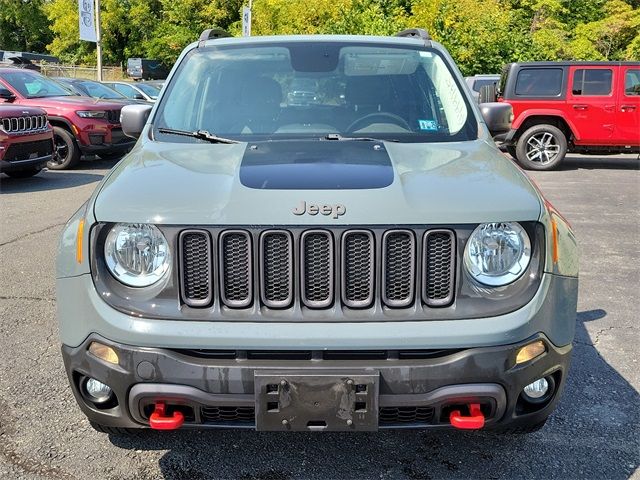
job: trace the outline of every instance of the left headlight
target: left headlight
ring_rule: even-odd
[[[93,110],[89,110],[91,111],[76,111],[77,115],[83,118],[106,118],[107,112],[105,111]]]
[[[119,224],[113,226],[107,236],[104,249],[106,265],[113,276],[118,280],[126,285],[134,287],[146,287],[158,282],[170,268],[170,249],[165,237],[158,228],[150,224]]]
[[[529,264],[531,257],[531,244],[528,234],[518,223],[512,222],[505,223],[489,223],[478,226],[471,235],[466,245],[464,255],[464,264],[469,274],[480,283],[490,286],[502,286],[513,282],[522,276]]]

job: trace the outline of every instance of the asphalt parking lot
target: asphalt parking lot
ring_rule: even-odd
[[[80,169],[67,172],[46,172],[27,180],[13,180],[1,174],[0,187],[0,478],[154,479],[159,478],[181,479],[228,478],[263,480],[350,478],[390,478],[423,479],[452,478],[572,478],[615,479],[640,478],[640,358],[638,346],[640,335],[640,162],[635,156],[595,157],[570,156],[561,171],[531,174],[547,196],[573,225],[581,246],[581,277],[573,361],[569,382],[558,410],[540,432],[526,436],[494,436],[482,433],[397,431],[368,434],[289,434],[225,431],[155,433],[136,438],[103,435],[93,431],[76,405],[66,380],[59,349],[55,311],[54,259],[58,236],[64,223],[87,198],[113,163],[99,160],[81,163]]]

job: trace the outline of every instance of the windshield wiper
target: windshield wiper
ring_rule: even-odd
[[[394,139],[388,140],[384,140],[376,138],[370,137],[345,137],[340,134],[336,133],[330,133],[323,137],[324,140],[337,141],[371,141],[378,142],[387,141],[396,142],[399,141]]]
[[[205,130],[189,131],[179,130],[167,128],[158,128],[159,133],[179,135],[191,137],[198,139],[205,140],[211,143],[236,144],[241,142],[236,140],[220,137]]]

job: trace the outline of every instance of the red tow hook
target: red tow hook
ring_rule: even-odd
[[[179,411],[174,411],[172,417],[165,416],[166,406],[164,402],[157,402],[155,405],[155,411],[150,415],[149,424],[152,429],[159,430],[174,430],[180,428],[184,422],[184,415]]]
[[[480,429],[484,426],[485,418],[480,408],[480,404],[473,403],[469,405],[470,416],[462,416],[460,410],[455,410],[450,413],[450,422],[453,427],[460,429],[467,429],[471,430]]]

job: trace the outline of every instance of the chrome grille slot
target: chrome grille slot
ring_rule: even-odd
[[[436,307],[448,306],[452,301],[454,294],[455,262],[455,234],[449,230],[432,230],[425,233],[423,245],[423,268],[422,293],[424,302],[429,306]]]
[[[284,308],[290,305],[293,299],[293,245],[291,235],[285,231],[265,231],[261,237],[260,255],[261,281],[261,298],[263,303],[270,308]]]
[[[374,253],[374,238],[371,232],[363,230],[349,231],[344,234],[342,240],[342,295],[344,304],[349,307],[360,308],[368,307],[372,303],[374,296],[374,278],[375,274]]]
[[[245,231],[234,230],[221,233],[219,242],[220,248],[221,299],[223,303],[232,308],[243,308],[249,306],[252,302],[252,260],[251,241],[249,233]]]
[[[208,232],[197,230],[189,230],[181,232],[179,241],[180,255],[181,294],[184,304],[193,307],[203,307],[209,305],[213,299],[212,276],[212,251],[210,238]]]
[[[415,278],[415,241],[413,232],[406,230],[394,230],[385,232],[383,236],[382,286],[383,301],[387,306],[396,308],[407,307],[413,303]]]
[[[311,230],[303,233],[301,237],[301,258],[302,302],[309,308],[326,308],[332,305],[334,291],[334,258],[333,239],[330,232],[322,230]]]
[[[26,133],[39,130],[45,128],[47,120],[45,115],[37,115],[33,116],[16,117],[4,118],[0,120],[0,125],[3,130],[8,133]]]

